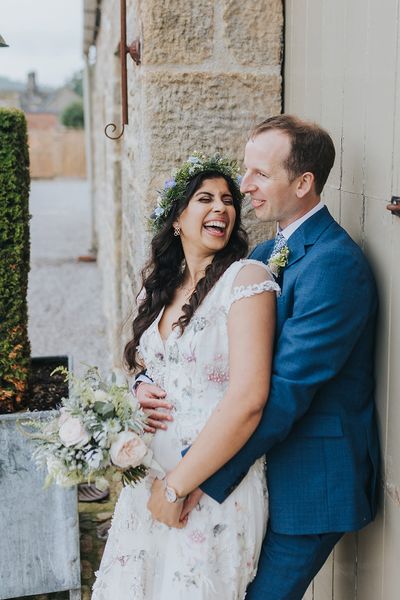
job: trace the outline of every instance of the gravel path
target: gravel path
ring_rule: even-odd
[[[51,181],[32,181],[30,201],[31,223],[31,270],[29,278],[28,304],[29,314],[29,332],[32,348],[32,356],[72,355],[74,370],[79,373],[85,368],[82,361],[106,371],[111,367],[111,361],[106,337],[105,318],[102,309],[101,275],[95,263],[77,262],[77,256],[87,254],[91,243],[90,206],[88,185],[86,181],[64,179]]]

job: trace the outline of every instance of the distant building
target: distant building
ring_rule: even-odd
[[[35,72],[29,72],[25,86],[18,84],[9,80],[3,79],[0,83],[0,105],[20,108],[26,113],[51,113],[59,116],[67,106],[74,102],[82,101],[81,97],[69,86],[65,85],[56,89],[51,89],[44,87],[39,87]]]
[[[0,107],[6,107],[21,108],[20,94],[23,90],[25,86],[23,83],[10,80],[6,77],[0,75]]]
[[[48,92],[42,91],[38,88],[36,80],[36,72],[29,72],[27,82],[25,90],[21,92],[20,96],[21,106],[22,110],[27,113],[34,112],[48,112],[43,108],[49,94]]]
[[[0,106],[19,108],[25,112],[27,118],[30,153],[30,169],[32,178],[77,177],[86,177],[86,169],[84,131],[80,130],[73,130],[63,127],[60,121],[60,117],[65,108],[71,104],[83,100],[76,92],[67,85],[54,89],[38,86],[35,72],[30,72],[25,85],[2,78],[0,78]]]
[[[13,90],[9,90],[5,91],[0,90],[0,107],[6,107],[21,108],[20,96],[19,92]]]

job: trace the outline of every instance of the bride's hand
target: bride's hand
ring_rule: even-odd
[[[187,523],[188,516],[193,509],[197,506],[203,494],[202,490],[199,488],[197,488],[187,496],[184,502],[181,515],[179,520],[183,523]]]
[[[157,479],[155,479],[152,485],[151,494],[147,504],[147,508],[151,513],[154,520],[163,523],[168,526],[180,529],[186,526],[186,522],[179,521],[182,509],[182,502],[178,502],[172,503],[168,502],[165,496],[165,490],[164,481]]]
[[[169,410],[173,407],[165,400],[166,392],[156,385],[144,382],[140,382],[137,387],[136,394],[139,404],[144,410],[147,416],[147,425],[144,430],[153,433],[158,429],[167,429],[167,425],[163,421],[172,421],[173,419],[171,415],[167,413],[158,411],[157,409],[162,408]]]

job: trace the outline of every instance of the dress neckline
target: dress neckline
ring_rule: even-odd
[[[173,333],[175,333],[176,328],[172,328],[166,338],[162,336],[159,328],[159,324],[164,313],[166,306],[164,306],[160,311],[155,321],[154,320],[154,325],[158,336],[164,348],[171,337]]]
[[[249,260],[252,262],[260,262],[250,259],[241,259],[231,263],[212,288],[204,299],[201,305],[197,308],[195,312],[192,316],[192,320],[198,313],[198,311],[202,309],[217,288],[220,283],[224,280],[227,273],[231,270],[233,266],[243,262],[245,260]],[[159,324],[164,313],[166,306],[164,306],[160,311],[157,317],[153,323],[156,333],[164,348],[165,347],[174,333],[176,337],[177,327],[171,329],[171,330],[165,339],[162,335],[159,328]],[[182,335],[185,333],[186,329],[185,329]]]

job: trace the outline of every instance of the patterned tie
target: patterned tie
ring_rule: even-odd
[[[267,264],[276,280],[280,275],[283,268],[287,265],[288,261],[289,250],[286,239],[281,232],[278,232],[275,238],[274,243],[273,249]]]
[[[287,243],[286,239],[280,231],[276,234],[276,235],[272,252],[270,258],[271,256],[271,258],[277,254],[279,254],[282,249],[287,246]]]

